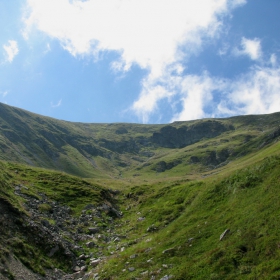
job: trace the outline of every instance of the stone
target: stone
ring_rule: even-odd
[[[83,277],[82,280],[86,280],[90,279],[91,274],[90,273],[86,273]]]
[[[81,267],[81,271],[87,271],[87,266],[85,265]]]
[[[145,271],[140,274],[143,276],[145,276],[149,274],[149,271]]]
[[[112,241],[115,242],[120,242],[122,240],[118,237],[117,237]]]
[[[162,252],[164,254],[173,254],[174,253],[176,249],[174,247],[172,248],[167,249]]]
[[[87,241],[86,245],[88,248],[92,248],[95,247],[95,243],[92,241],[88,242]]]
[[[156,228],[154,224],[153,224],[147,228],[147,232],[153,232],[158,230],[157,226]]]
[[[83,277],[85,273],[83,271],[79,271],[73,274],[74,279],[82,279],[82,277]]]
[[[168,280],[174,277],[172,276],[174,275],[165,275],[164,277],[159,280]]]
[[[220,236],[220,242],[230,231],[230,229],[226,229]]]
[[[128,271],[132,272],[136,270],[135,269],[134,267],[130,267],[129,266]]]
[[[81,270],[79,266],[75,266],[73,269],[74,272],[79,272]]]
[[[89,228],[88,230],[90,234],[95,234],[100,232],[100,229],[96,227],[94,228]]]
[[[101,261],[100,259],[93,259],[95,260],[91,260],[90,264],[92,267],[96,267]]]
[[[86,256],[87,255],[83,254],[79,256],[78,259],[83,260],[87,259],[86,258]]]

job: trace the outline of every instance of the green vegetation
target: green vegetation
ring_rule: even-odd
[[[137,243],[130,246],[124,252],[118,253],[116,257],[108,261],[102,269],[103,278],[118,279],[129,279],[146,275],[143,279],[150,279],[153,274],[160,278],[166,275],[174,275],[174,279],[278,279],[280,275],[279,259],[280,255],[279,245],[280,235],[279,226],[280,206],[278,200],[279,194],[280,156],[273,156],[265,159],[244,169],[232,172],[219,178],[209,178],[202,181],[164,183],[135,188],[130,197],[129,205],[133,205],[132,209],[126,212],[126,219],[130,223],[122,225],[122,231],[126,232]],[[220,242],[220,235],[228,228],[228,233]],[[136,269],[132,272],[128,271],[129,266]],[[139,222],[139,216],[146,218]],[[136,253],[135,259],[130,257]]]
[[[280,187],[280,113],[260,116],[243,116],[225,119],[178,122],[166,125],[110,124],[84,124],[59,121],[0,104],[0,146],[1,150],[0,173],[0,222],[0,265],[5,267],[12,255],[33,272],[45,275],[49,269],[59,268],[68,273],[73,273],[73,266],[81,254],[90,256],[83,263],[88,266],[88,272],[97,273],[101,279],[160,279],[167,275],[172,275],[174,279],[280,279],[280,232],[279,228],[280,206],[279,201]],[[96,267],[90,264],[90,257],[103,259]],[[6,270],[7,277],[13,278],[13,271]]]

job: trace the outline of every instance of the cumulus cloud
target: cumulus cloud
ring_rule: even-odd
[[[222,90],[225,88],[224,82],[222,79],[211,77],[206,71],[201,75],[184,75],[186,76],[174,75],[171,71],[167,71],[160,79],[154,80],[145,80],[141,94],[138,100],[134,102],[133,109],[139,116],[143,122],[147,122],[149,115],[157,110],[157,105],[162,99],[167,98],[170,104],[178,103],[178,98],[181,107],[180,112],[176,112],[176,106],[172,106],[174,111],[172,121],[176,121],[191,120],[206,117],[211,117],[211,115],[205,113],[206,107],[210,106],[213,100],[213,91]]]
[[[17,41],[13,40],[9,40],[7,44],[3,45],[3,48],[5,52],[6,56],[6,61],[10,62],[11,63],[14,59],[16,55],[17,55],[19,51]]]
[[[221,113],[226,112],[234,112],[234,114],[259,114],[270,113],[280,111],[280,67],[253,67],[250,72],[244,75],[235,81],[230,81],[227,85],[227,90],[229,93],[218,106]]]
[[[240,55],[244,55],[248,56],[253,60],[259,60],[262,56],[261,43],[260,39],[256,38],[252,39],[248,39],[244,37],[243,36],[241,43],[241,49],[236,49],[234,50],[234,54],[238,56]]]
[[[213,92],[218,90],[222,90],[224,86],[223,80],[219,79],[211,78],[206,72],[200,76],[194,75],[190,75],[183,78],[181,82],[182,89],[180,90],[182,98],[182,110],[173,117],[172,121],[179,120],[179,121],[188,120],[199,119],[208,116],[212,116],[206,113],[206,107],[210,105],[213,101]]]
[[[119,51],[119,60],[112,63],[112,69],[119,71],[128,71],[134,63],[147,70],[149,74],[142,80],[142,89],[139,96],[131,108],[144,122],[148,122],[150,115],[157,110],[159,102],[163,99],[167,99],[172,103],[175,95],[180,96],[183,110],[175,115],[177,119],[189,118],[203,117],[203,107],[213,99],[209,93],[215,87],[212,81],[205,75],[201,77],[191,76],[183,76],[184,68],[181,62],[187,63],[188,57],[199,52],[203,47],[205,39],[214,38],[218,36],[223,24],[223,17],[229,15],[233,9],[246,3],[246,0],[140,0],[89,0],[85,1],[73,0],[27,0],[28,6],[26,15],[24,19],[25,25],[24,35],[27,39],[34,30],[38,30],[59,41],[64,49],[68,51],[74,56],[92,55],[97,58],[102,51]],[[249,53],[254,57],[254,51],[249,42],[244,41],[243,51]]]
[[[190,75],[180,79],[181,89],[176,92],[180,92],[183,107],[181,111],[173,116],[172,121],[179,120],[188,120],[197,119],[205,117],[225,117],[234,115],[259,114],[266,114],[280,111],[280,66],[273,65],[269,67],[264,67],[256,66],[252,67],[248,73],[242,75],[233,80],[216,77],[211,77],[208,72],[200,76],[194,76]],[[215,94],[220,94],[219,101],[215,101]],[[206,113],[209,107],[211,108],[210,113]]]
[[[65,0],[28,0],[29,12],[25,19],[26,27],[24,35],[28,36],[33,27],[60,41],[64,48],[74,55],[97,54],[103,50],[112,50],[121,52],[120,62],[114,65],[127,71],[134,62],[144,68],[149,68],[154,75],[160,75],[166,66],[179,58],[178,46],[186,43],[200,45],[202,32],[206,32],[213,37],[220,24],[218,17],[228,12],[228,10],[237,5],[244,4],[244,0],[169,0],[113,0],[109,1],[97,0],[80,1],[76,0],[71,1]]]

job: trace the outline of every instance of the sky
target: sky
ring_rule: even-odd
[[[69,121],[92,123],[111,123],[120,122],[156,124],[207,118],[220,118],[238,115],[257,114],[265,114],[280,111],[280,0],[79,0],[0,0],[0,102],[46,116]]]

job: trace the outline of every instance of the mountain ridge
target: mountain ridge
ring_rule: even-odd
[[[145,162],[157,154],[157,150],[163,148],[172,150],[181,149],[206,139],[214,138],[228,132],[234,132],[237,128],[244,133],[241,127],[250,126],[254,131],[247,137],[250,137],[263,129],[270,130],[276,129],[277,123],[268,121],[273,118],[277,119],[278,113],[271,115],[236,117],[225,119],[208,119],[185,122],[177,122],[170,124],[151,125],[122,123],[110,124],[87,124],[62,121],[32,113],[0,103],[0,138],[1,160],[11,160],[35,166],[59,170],[83,177],[91,177],[103,175],[108,177],[117,176],[120,172],[124,172],[128,169],[139,168],[139,163]],[[167,166],[166,170],[173,168],[172,163]],[[255,120],[262,118],[263,125]],[[216,160],[216,164],[220,164],[222,160]],[[194,156],[192,162],[198,161]],[[215,160],[212,153],[213,164]]]

